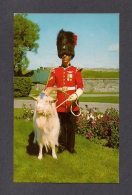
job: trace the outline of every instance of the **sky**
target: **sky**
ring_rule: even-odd
[[[62,28],[65,31],[70,31],[76,34],[78,38],[77,43],[75,47],[75,55],[71,62],[73,66],[85,68],[114,68],[119,69],[119,13],[101,13],[97,14],[95,13],[91,14],[85,13],[57,13],[31,13],[33,14],[28,14],[27,18],[33,22],[38,24],[40,28],[40,39],[36,42],[40,45],[36,54],[28,51],[27,56],[30,62],[28,69],[36,69],[42,67],[57,67],[61,65],[61,59],[58,57],[56,43],[57,35]]]

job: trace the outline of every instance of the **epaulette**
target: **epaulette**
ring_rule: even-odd
[[[77,67],[76,70],[76,72],[80,71],[80,73],[83,69],[84,68]]]

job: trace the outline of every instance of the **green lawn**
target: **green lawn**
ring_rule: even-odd
[[[114,71],[109,72],[111,71],[107,72],[108,71],[100,71],[86,70],[83,69],[82,72],[82,77],[85,78],[119,78],[119,71],[114,72]]]
[[[62,154],[58,154],[58,159],[53,159],[50,153],[45,153],[42,160],[37,159],[38,152],[38,148],[37,144],[33,144],[33,125],[32,121],[28,121],[28,122],[23,119],[14,119],[14,163],[14,171],[13,178],[14,182],[29,182],[52,183],[118,183],[119,173],[119,150],[105,147],[98,145],[87,140],[86,138],[76,134],[76,148],[77,154],[73,155],[66,151]],[[23,111],[20,109],[14,109],[14,116],[19,114]]]
[[[115,94],[119,94],[119,92],[83,92],[83,94],[91,94],[89,95],[94,94],[103,94],[101,95],[109,94],[113,94],[111,95]]]
[[[119,71],[109,71],[111,70],[107,71],[103,70],[99,71],[98,69],[98,71],[92,70],[87,70],[83,69],[82,72],[83,79],[84,78],[119,78]],[[31,71],[32,70],[26,70],[22,73],[25,74]]]
[[[105,96],[103,97],[80,97],[79,100],[81,102],[93,102],[108,103],[119,103],[119,97],[117,96]]]
[[[81,96],[79,99],[80,102],[93,102],[108,103],[119,103],[119,97],[117,96],[110,96],[96,97],[85,97]],[[31,98],[29,97],[21,97],[17,98],[13,98],[16,100],[31,100]]]

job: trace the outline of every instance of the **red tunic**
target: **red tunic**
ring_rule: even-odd
[[[71,65],[65,68],[61,66],[54,68],[50,76],[49,83],[48,81],[47,87],[51,87],[56,86],[58,88],[69,87],[69,89],[65,90],[66,93],[70,95],[72,94],[79,88],[83,89],[83,82],[81,72],[82,69],[77,68]],[[65,94],[59,91],[57,91],[57,99],[56,106],[61,105],[57,108],[58,113],[59,112],[68,112],[70,111],[71,103],[72,105],[72,111],[78,111],[79,109],[75,102],[66,101],[64,104],[60,105],[63,102],[68,98],[68,95]]]

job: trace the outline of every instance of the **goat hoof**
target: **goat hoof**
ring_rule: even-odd
[[[38,159],[41,160],[42,158],[42,156],[38,156]]]
[[[55,159],[57,159],[57,156],[55,155],[52,157]]]

